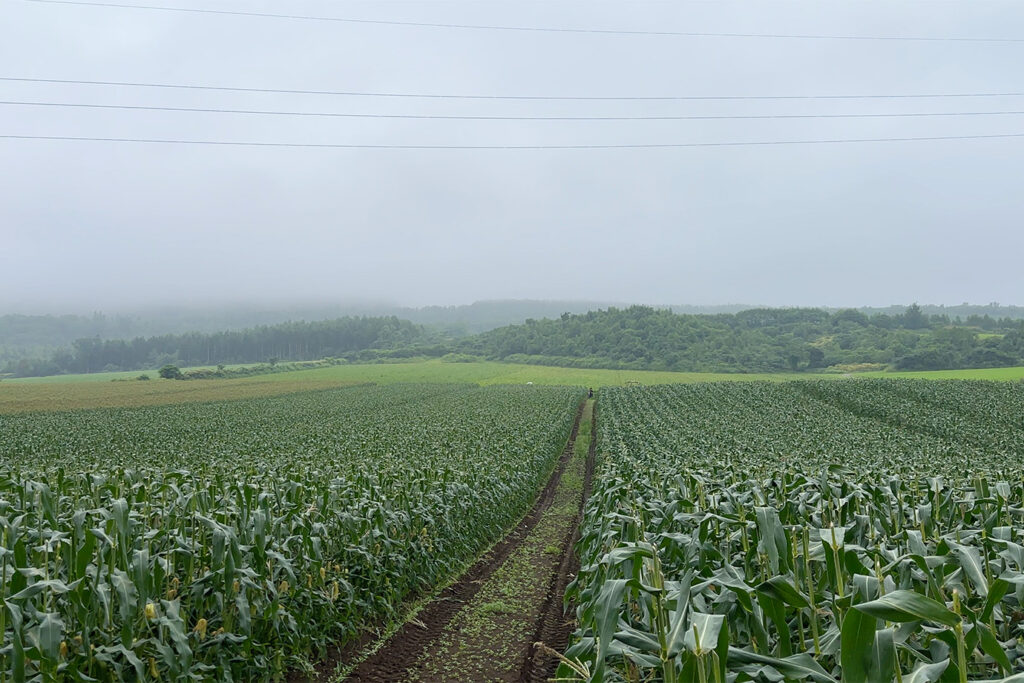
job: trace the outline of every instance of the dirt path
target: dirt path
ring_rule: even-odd
[[[558,663],[556,658],[537,649],[533,644],[539,642],[559,652],[565,652],[576,623],[571,615],[564,612],[563,599],[568,586],[579,571],[579,559],[573,550],[578,540],[584,505],[591,495],[595,462],[596,440],[596,426],[595,402],[590,400],[583,416],[591,422],[587,431],[586,455],[582,492],[567,544],[563,547],[559,566],[552,578],[547,597],[540,613],[529,656],[524,659],[520,674],[520,681],[541,683],[553,676]]]
[[[554,648],[564,649],[573,625],[562,613],[562,596],[577,567],[573,552],[585,496],[589,493],[593,461],[592,400],[582,408],[565,449],[551,477],[534,506],[515,529],[392,636],[386,643],[354,669],[346,681],[365,683],[383,683],[439,681],[506,681],[510,683],[544,681],[554,670],[555,662],[533,648],[538,640]],[[585,441],[576,446],[582,423]]]

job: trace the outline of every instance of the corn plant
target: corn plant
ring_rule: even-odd
[[[566,599],[576,602],[579,629],[557,675],[563,680],[624,681],[952,681],[1001,680],[1024,672],[1024,461],[1024,387],[959,382],[853,381],[785,384],[729,384],[602,390],[598,472],[578,548],[583,566]]]
[[[566,388],[441,386],[353,387],[267,399],[194,405],[0,416],[0,633],[0,681],[280,680],[395,613],[404,600],[437,584],[499,537],[529,506],[566,441],[583,390]]]

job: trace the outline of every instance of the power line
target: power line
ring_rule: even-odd
[[[701,142],[685,143],[613,144],[541,145],[436,145],[297,143],[206,140],[63,136],[20,135],[0,134],[0,139],[17,140],[78,141],[175,145],[202,145],[244,147],[285,148],[425,150],[594,150],[735,147],[837,144],[895,142],[939,141],[1024,138],[1024,133],[1000,134],[866,138],[752,141]]]
[[[144,82],[64,79],[12,77],[0,77],[0,81],[56,84],[89,85],[252,93],[315,95],[394,98],[474,100],[576,101],[730,101],[761,100],[834,100],[873,99],[927,99],[1017,97],[1024,96],[1024,91],[1012,92],[934,93],[914,94],[850,94],[828,95],[723,95],[611,96],[492,95],[466,94],[445,94],[297,89],[281,89]]]
[[[802,119],[896,118],[1024,115],[1024,110],[1002,111],[929,112],[828,114],[768,114],[746,115],[638,115],[616,116],[521,116],[499,115],[438,115],[292,111],[134,105],[23,101],[0,101],[1,106],[22,106],[116,110],[257,115],[379,119],[518,121],[652,121],[701,120],[755,120]]]
[[[950,37],[829,35],[823,34],[794,34],[715,32],[694,32],[637,30],[568,28],[450,23],[330,17],[309,15],[190,8],[107,2],[90,2],[83,0],[22,0],[37,3],[161,11],[204,14],[331,22],[370,25],[381,25],[428,28],[492,30],[500,31],[644,36],[789,39],[828,39],[858,41],[968,42],[973,43],[1023,43],[1024,38]]]

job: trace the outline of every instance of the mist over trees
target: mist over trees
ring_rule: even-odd
[[[278,325],[294,321],[324,321],[347,317],[395,317],[425,326],[451,337],[459,337],[522,322],[529,318],[556,317],[565,311],[577,313],[608,307],[611,303],[576,301],[498,300],[451,306],[404,307],[368,302],[342,302],[334,304],[279,306],[238,305],[197,308],[163,307],[141,311],[97,312],[87,315],[38,315],[12,314],[0,315],[0,368],[23,358],[44,358],[83,339],[119,340],[198,333],[210,334]]]
[[[836,369],[867,364],[905,370],[951,369],[970,367],[1002,367],[1024,364],[1024,322],[1008,319],[979,318],[977,329],[953,322],[947,316],[927,314],[916,304],[899,315],[867,315],[852,308],[831,313],[821,309],[753,309],[734,314],[708,315],[683,315],[641,306],[564,316],[554,320],[532,320],[523,325],[496,329],[462,342],[459,350],[488,358],[533,363],[575,366],[708,372],[765,372]],[[986,334],[980,330],[1001,330]]]
[[[460,360],[491,360],[577,367],[671,370],[695,372],[774,372],[819,371],[848,372],[870,369],[922,370],[1024,366],[1024,320],[973,313],[965,319],[933,313],[915,304],[893,314],[868,314],[858,309],[778,308],[749,309],[737,313],[683,314],[642,305],[573,314],[568,312],[552,318],[527,318],[523,324],[508,325],[474,335],[457,334],[394,317],[347,317],[318,322],[292,322],[211,333],[196,332],[124,339],[80,338],[55,350],[5,359],[0,374],[23,376],[158,368],[168,364],[182,367],[281,361],[305,361],[335,357],[357,362],[420,357],[458,356]],[[524,307],[503,309],[496,301],[484,315],[523,313]]]
[[[392,317],[370,318],[348,317],[320,322],[296,322],[209,334],[193,333],[134,338],[130,340],[90,338],[77,339],[68,347],[41,358],[21,358],[8,363],[5,372],[18,376],[30,376],[155,368],[170,364],[181,367],[226,364],[268,362],[272,359],[307,360],[344,356],[352,352],[373,349],[400,349],[426,343],[434,338],[424,327]]]

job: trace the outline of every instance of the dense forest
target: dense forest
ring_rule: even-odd
[[[370,361],[417,356],[444,357],[466,361],[484,359],[563,366],[729,372],[818,371],[847,372],[868,369],[918,370],[1024,366],[1024,320],[973,313],[965,319],[937,313],[915,305],[898,312],[869,315],[854,309],[832,311],[811,308],[753,309],[736,313],[682,314],[641,305],[535,319],[469,336],[452,334],[395,317],[347,317],[319,322],[293,322],[212,333],[167,334],[129,339],[104,339],[97,335],[78,338],[66,346],[35,355],[0,360],[0,375],[27,376],[155,368],[168,364],[183,366],[310,360],[333,357],[354,361]]]
[[[640,306],[574,315],[567,314],[553,320],[529,320],[526,324],[495,329],[459,343],[459,351],[491,359],[555,365],[688,371],[747,372],[815,370],[856,370],[865,365],[907,370],[950,369],[969,367],[1000,367],[1024,364],[1024,321],[978,316],[958,323],[943,315],[929,315],[915,305],[896,315],[878,314],[869,316],[857,310],[826,311],[819,309],[753,309],[734,314],[686,315]]]
[[[528,319],[556,318],[565,313],[579,314],[613,307],[624,308],[631,304],[593,301],[491,300],[451,306],[403,307],[379,303],[350,301],[331,304],[260,306],[253,304],[170,307],[61,315],[0,313],[0,367],[21,357],[41,357],[83,338],[128,339],[200,332],[209,334],[278,325],[292,321],[319,321],[348,317],[395,317],[419,324],[450,337],[462,337],[524,322]],[[1024,320],[1024,307],[993,304],[985,305],[964,304],[953,306],[920,305],[922,313],[985,330],[996,330],[1005,319]],[[739,312],[755,308],[748,305],[731,304],[712,306],[670,305],[655,307],[682,314],[710,315]],[[857,308],[870,317],[880,314],[895,316],[904,312],[905,305],[883,308]],[[824,308],[832,314],[840,310]]]
[[[452,336],[463,336],[522,322],[529,318],[556,317],[565,312],[581,313],[617,305],[611,302],[514,300],[494,300],[451,306],[404,307],[368,302],[340,302],[335,304],[278,306],[235,305],[212,305],[205,307],[159,307],[142,311],[132,310],[105,313],[48,315],[44,314],[0,314],[0,363],[26,356],[39,356],[85,338],[128,339],[200,332],[208,334],[277,325],[297,320],[312,321],[352,317],[395,317],[425,326]],[[689,312],[718,312],[709,309]]]
[[[394,317],[347,317],[321,322],[296,322],[209,334],[195,333],[134,338],[130,340],[102,339],[95,337],[77,339],[69,347],[38,358],[25,357],[10,361],[1,373],[17,376],[38,376],[58,374],[159,368],[164,365],[189,366],[263,362],[282,360],[297,361],[349,356],[354,353],[388,349],[390,355],[401,355],[401,349],[413,349],[438,340],[423,327]],[[375,358],[372,354],[352,357],[357,360]]]

